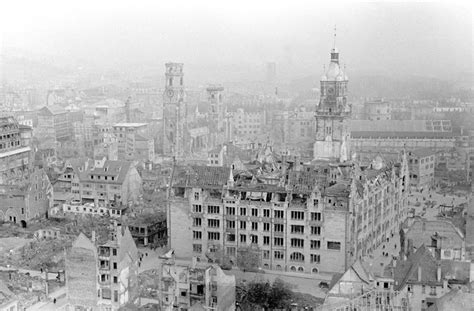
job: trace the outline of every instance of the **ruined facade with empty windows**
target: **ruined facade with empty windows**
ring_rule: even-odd
[[[321,99],[316,111],[315,121],[316,133],[313,146],[313,161],[307,164],[281,159],[276,163],[270,148],[265,147],[265,155],[241,168],[232,167],[198,166],[177,167],[172,177],[168,211],[168,234],[171,248],[175,249],[176,256],[190,258],[194,256],[204,260],[212,253],[223,253],[235,264],[239,249],[253,245],[260,253],[259,267],[266,269],[305,273],[332,272],[343,273],[359,258],[370,253],[391,234],[398,231],[398,226],[407,218],[407,201],[409,182],[407,156],[404,151],[399,154],[397,161],[392,161],[377,159],[367,164],[358,163],[351,155],[350,129],[348,125],[351,115],[351,106],[347,101],[347,76],[339,67],[339,54],[335,46],[331,52],[331,64],[321,79]]]
[[[290,169],[279,174],[274,183],[262,182],[265,176],[249,175],[244,172],[233,172],[230,168],[197,166],[177,168],[171,194],[168,219],[170,242],[178,257],[199,257],[204,260],[209,253],[222,251],[235,263],[238,249],[252,245],[258,247],[261,253],[261,267],[265,269],[310,273],[325,272],[343,272],[358,258],[370,253],[387,237],[396,231],[407,215],[408,169],[405,156],[400,163],[363,167],[356,164],[307,166],[298,171]]]
[[[214,265],[199,263],[194,259],[191,264],[187,261],[183,262],[177,261],[172,257],[165,260],[161,266],[160,277],[160,298],[162,310],[203,310],[230,311],[235,310],[235,276],[231,275],[226,275],[218,265]]]

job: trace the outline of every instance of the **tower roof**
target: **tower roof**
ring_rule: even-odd
[[[321,77],[321,81],[347,81],[348,79],[347,75],[344,73],[339,64],[339,52],[336,46],[336,26],[334,29],[334,40],[333,47],[330,54],[331,56],[330,62],[327,70],[323,76]]]

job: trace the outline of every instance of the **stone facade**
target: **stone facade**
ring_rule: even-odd
[[[398,226],[407,217],[408,169],[405,156],[401,163],[379,167],[360,167],[355,164],[342,166],[332,165],[309,167],[301,171],[288,171],[276,179],[268,179],[267,183],[254,184],[242,181],[242,176],[234,176],[228,167],[193,167],[185,169],[175,176],[168,217],[168,225],[171,246],[179,257],[197,256],[204,260],[209,253],[221,250],[235,262],[238,249],[249,246],[257,247],[261,253],[261,267],[265,269],[306,273],[331,272],[343,272],[358,258],[371,252],[387,237],[398,230]],[[270,184],[271,180],[275,180],[277,184]]]
[[[331,51],[331,60],[327,72],[321,77],[320,90],[321,95],[319,104],[316,110],[316,116],[315,127],[316,141],[314,142],[313,157],[316,160],[346,161],[350,155],[350,132],[348,126],[348,121],[351,117],[352,107],[347,101],[347,91],[348,77],[341,69],[339,65],[339,55],[338,50],[334,47]]]

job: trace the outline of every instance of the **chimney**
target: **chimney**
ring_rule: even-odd
[[[418,282],[421,282],[422,274],[422,269],[420,264],[418,267]]]
[[[440,282],[441,280],[441,265],[438,261],[437,268],[437,281]]]
[[[96,234],[95,230],[92,230],[91,237],[92,243],[95,244],[96,240]]]

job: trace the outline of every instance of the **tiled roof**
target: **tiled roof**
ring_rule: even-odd
[[[451,124],[449,120],[350,120],[349,127],[352,132],[397,132],[395,133],[404,132],[410,132],[414,133],[421,132],[451,132]]]
[[[67,112],[63,107],[55,105],[51,105],[53,106],[46,106],[40,109],[39,112],[40,115],[53,115],[65,113]]]
[[[474,306],[474,293],[464,292],[459,289],[452,289],[452,290],[439,298],[435,300],[434,304],[429,307],[426,311],[433,311],[454,310],[472,310],[472,306]]]
[[[115,180],[107,180],[107,183],[113,183],[122,184],[125,180],[127,174],[131,166],[132,162],[122,161],[118,161],[106,160],[103,166],[99,167],[94,167],[94,160],[90,159],[84,161],[84,159],[71,159],[71,164],[76,174],[78,174],[79,178],[81,182],[102,182],[106,181],[92,180],[89,175],[113,176]]]
[[[230,174],[230,167],[221,167],[199,166],[189,166],[187,167],[181,167],[176,169],[177,171],[172,179],[174,179],[173,186],[195,187],[208,188],[220,188],[226,184],[229,178]]]
[[[147,137],[146,137],[143,135],[139,134],[135,134],[135,140],[140,141],[148,141],[151,139]]]
[[[460,247],[462,243],[463,239],[463,235],[450,221],[444,220],[435,220],[431,221],[423,220],[416,220],[410,227],[407,231],[406,236],[407,239],[412,239],[414,247],[419,247],[424,244],[425,245],[431,245],[432,237],[436,234],[443,241],[442,243],[443,247]]]
[[[370,137],[375,138],[450,138],[454,139],[453,133],[447,132],[439,132],[417,131],[412,132],[404,131],[351,131],[351,138],[366,138]]]
[[[402,290],[407,283],[413,283],[429,285],[430,284],[438,284],[437,277],[437,262],[428,249],[423,245],[405,261],[399,261],[394,268],[393,277],[395,281],[395,290]],[[421,267],[421,280],[418,280],[418,267]]]
[[[417,148],[419,149],[410,150],[409,149],[408,154],[411,155],[418,157],[425,157],[433,155],[435,155],[436,152],[428,148]]]

